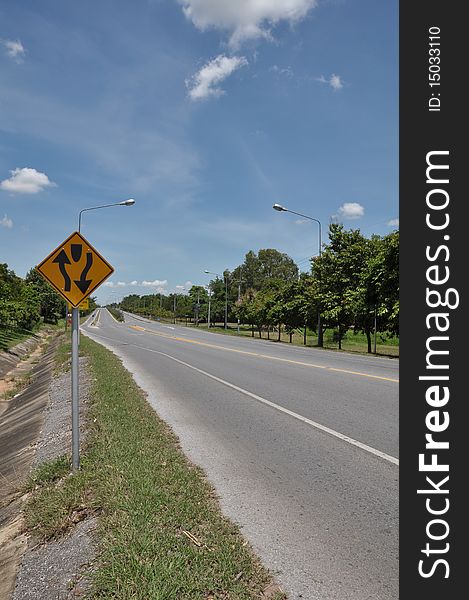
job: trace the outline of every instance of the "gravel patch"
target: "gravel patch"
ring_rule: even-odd
[[[97,523],[97,518],[90,518],[78,524],[71,535],[63,539],[47,543],[37,547],[30,547],[24,555],[12,600],[62,600],[80,597],[89,590],[90,582],[87,576],[82,574],[88,571],[95,555],[94,546],[92,542],[93,532]]]
[[[34,465],[34,469],[44,462],[52,460],[64,454],[71,454],[71,379],[70,372],[66,372],[52,379],[49,389],[49,401],[45,411],[43,428],[37,444]],[[87,370],[86,358],[80,356],[79,363],[79,386],[80,408],[80,446],[83,446],[86,438],[86,430],[85,425],[86,413],[89,402],[89,378]]]
[[[96,544],[94,532],[97,525],[97,517],[89,517],[77,524],[72,532],[60,539],[41,544],[32,536],[28,537],[28,545],[18,572],[15,589],[10,600],[61,600],[81,597],[91,590],[90,574],[96,554]],[[49,388],[49,400],[44,415],[44,424],[37,444],[34,467],[65,454],[71,454],[71,390],[70,371],[53,378]],[[90,399],[90,382],[85,358],[80,358],[79,386],[80,402],[80,446],[83,447],[86,440],[86,414]]]

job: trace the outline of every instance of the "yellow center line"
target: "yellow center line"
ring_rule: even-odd
[[[321,365],[289,359],[253,352],[231,348],[191,339],[184,338],[169,334],[160,332],[156,332],[136,325],[130,325],[129,327],[135,330],[145,332],[157,336],[191,344],[242,354],[272,360],[313,368],[326,370],[355,375],[375,379],[399,383],[399,379],[392,378],[364,373],[350,370]]]

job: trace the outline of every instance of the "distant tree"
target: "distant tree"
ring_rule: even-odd
[[[235,314],[239,317],[241,322],[245,323],[251,326],[252,337],[254,337],[254,328],[258,323],[259,319],[258,310],[258,303],[256,302],[256,298],[259,292],[253,288],[248,288],[242,295],[239,301],[236,302]]]
[[[208,295],[207,291],[204,286],[193,285],[189,291],[189,296],[191,300],[192,306],[192,312],[194,316],[194,322],[198,323],[202,319],[207,319]]]
[[[237,292],[237,285],[240,280],[243,293],[246,289],[260,290],[268,283],[273,280],[279,280],[285,283],[293,281],[298,278],[298,268],[294,261],[286,254],[282,253],[275,249],[260,249],[257,255],[252,249],[245,256],[244,262],[233,270],[231,280],[235,285],[233,287]]]
[[[290,334],[290,342],[292,332],[306,325],[315,330],[317,324],[318,310],[317,290],[316,283],[312,277],[304,273],[299,280],[286,285],[283,289],[282,299],[283,311],[283,322]]]

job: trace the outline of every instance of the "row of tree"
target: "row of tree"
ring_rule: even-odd
[[[399,335],[399,232],[395,231],[385,236],[374,236],[367,238],[358,230],[345,230],[342,225],[331,224],[329,230],[329,243],[324,245],[321,254],[311,259],[311,272],[300,274],[297,266],[289,256],[274,249],[266,249],[248,252],[242,264],[211,281],[208,287],[193,286],[187,294],[159,294],[143,296],[133,295],[125,297],[119,305],[125,310],[164,319],[191,318],[197,324],[210,318],[210,323],[223,322],[226,316],[228,322],[239,320],[259,332],[276,330],[279,336],[282,329],[288,332],[307,327],[317,332],[319,314],[323,330],[333,329],[340,346],[343,336],[350,330],[364,333],[368,341],[368,351],[371,352],[371,342],[373,330],[393,336]]]
[[[31,269],[24,279],[16,275],[13,270],[9,269],[7,264],[3,263],[0,267],[0,327],[23,329],[31,331],[41,322],[50,323],[57,323],[59,318],[64,318],[66,314],[66,303],[62,298],[45,280],[35,269]],[[90,309],[97,304],[91,299]]]

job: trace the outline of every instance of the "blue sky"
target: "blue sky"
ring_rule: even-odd
[[[350,0],[114,0],[67,2],[60,0],[4,0],[0,5],[0,259],[22,277],[77,228],[78,212],[83,208],[135,198],[134,207],[115,207],[82,214],[82,234],[115,267],[115,274],[96,292],[101,303],[132,293],[170,292],[182,285],[209,283],[203,269],[219,272],[242,263],[246,251],[272,247],[287,253],[306,270],[308,257],[318,252],[318,225],[271,209],[276,202],[322,221],[325,241],[331,218],[369,234],[385,234],[396,228],[398,211],[398,1]]]

